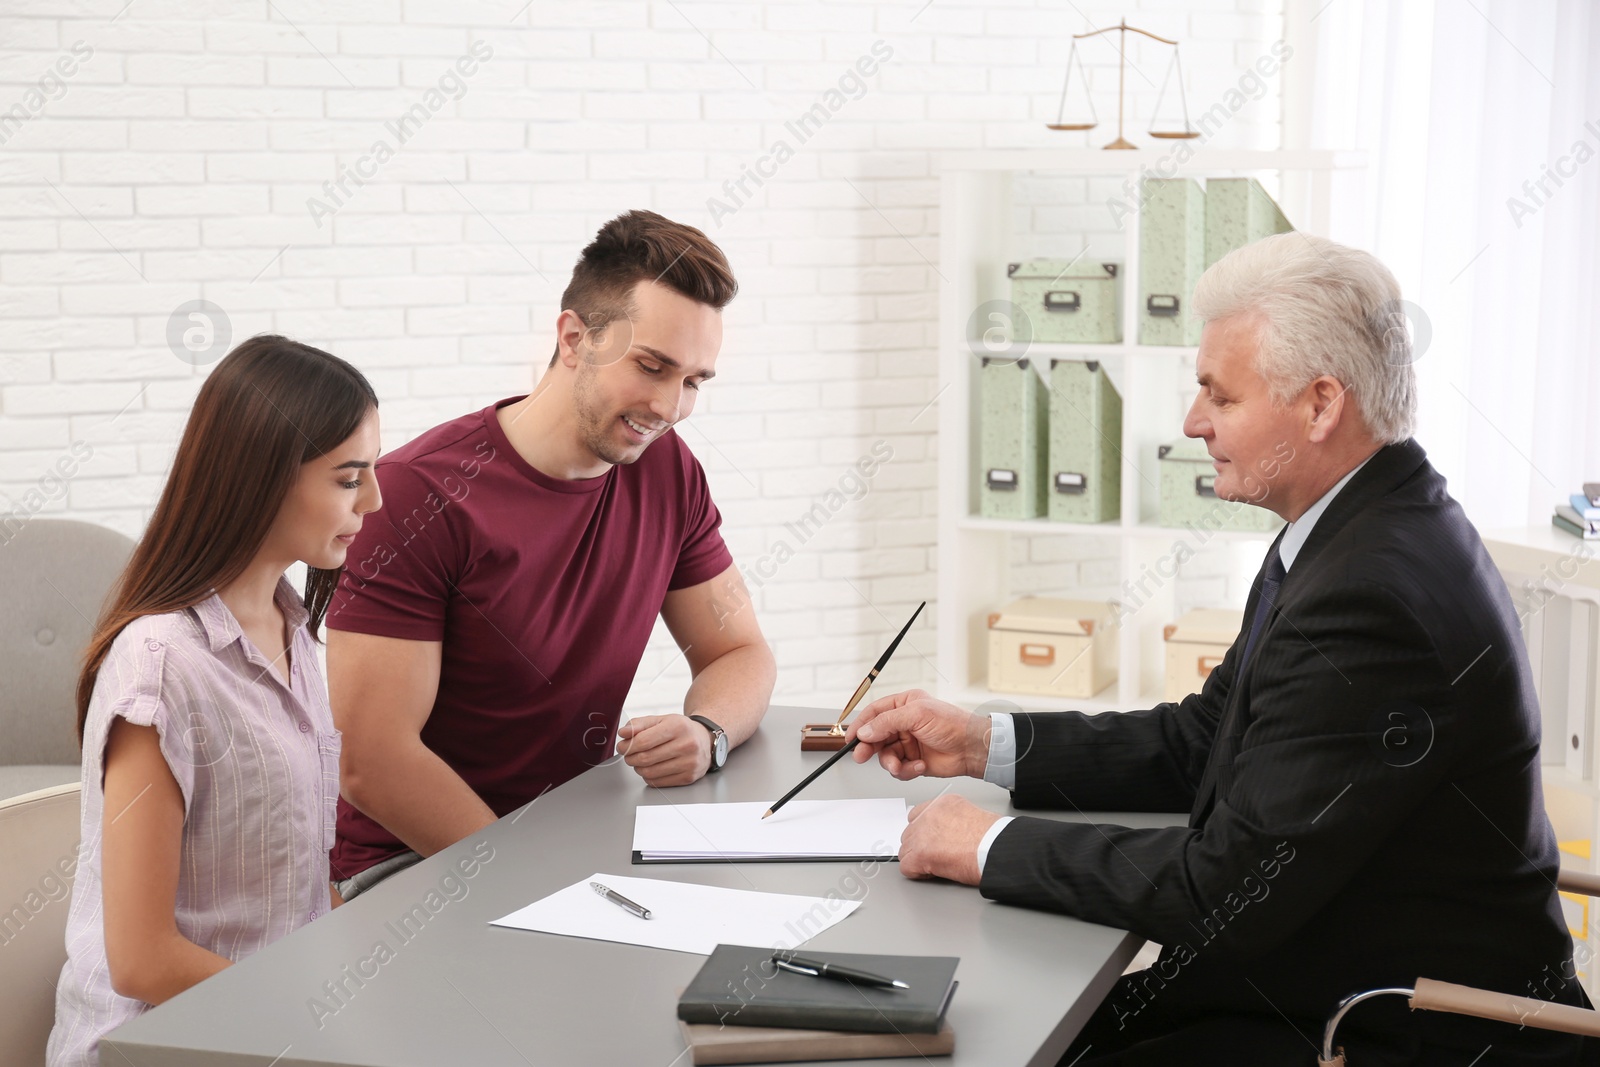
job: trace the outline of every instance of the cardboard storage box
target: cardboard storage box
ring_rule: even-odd
[[[1242,630],[1243,612],[1221,609],[1196,609],[1186,613],[1163,631],[1166,644],[1165,701],[1179,701],[1191,694],[1201,692],[1209,673],[1219,665]]]
[[[1197,346],[1202,324],[1191,308],[1192,293],[1204,268],[1205,242],[1205,194],[1199,183],[1189,178],[1147,179],[1142,183],[1143,206],[1140,213],[1139,343],[1147,345]]]
[[[1110,522],[1119,519],[1120,498],[1122,398],[1099,362],[1055,359],[1050,362],[1049,435],[1047,482],[1048,513],[1051,520],[1084,523]]]
[[[1025,596],[988,617],[989,639],[988,687],[995,692],[1082,698],[1092,697],[1116,680],[1116,647],[1111,628],[1112,607],[1103,602]]]
[[[1160,475],[1160,524],[1164,526],[1257,532],[1273,532],[1282,526],[1282,520],[1273,512],[1249,503],[1224,500],[1215,495],[1215,469],[1203,442],[1195,439],[1185,438],[1158,447]]]
[[[987,518],[1024,519],[1041,517],[1045,513],[1044,490],[1047,439],[1046,435],[1047,399],[1043,382],[1028,360],[981,358],[979,393],[979,513]]]
[[[1056,259],[1038,259],[1009,265],[1011,302],[1028,316],[1034,341],[1058,343],[1118,343],[1122,340],[1121,311],[1121,264],[1117,262],[1085,263]]]

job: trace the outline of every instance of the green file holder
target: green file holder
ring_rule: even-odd
[[[1049,439],[1046,493],[1050,520],[1087,523],[1115,521],[1120,517],[1120,467],[1122,400],[1102,365],[1097,362],[1057,359],[1050,362]]]
[[[1159,446],[1160,525],[1208,530],[1227,530],[1257,532],[1274,532],[1284,523],[1279,516],[1265,508],[1243,502],[1224,500],[1216,496],[1214,488],[1215,469],[1202,441],[1187,438]]]
[[[979,391],[979,510],[982,517],[1006,519],[1038,518],[1045,513],[1044,476],[1046,457],[1047,396],[1041,379],[1027,359],[1016,360],[981,357]]]
[[[1140,216],[1140,255],[1139,344],[1190,347],[1198,344],[1202,324],[1191,309],[1193,290],[1204,268],[1205,242],[1205,192],[1196,180],[1185,178],[1145,179],[1141,185],[1143,206]]]
[[[1293,227],[1275,202],[1257,180],[1250,178],[1209,178],[1205,186],[1205,268],[1209,267],[1231,251],[1272,235],[1292,231]]]

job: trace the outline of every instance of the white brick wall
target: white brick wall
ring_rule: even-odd
[[[1115,52],[1108,38],[1083,45],[1103,126],[1089,135],[1051,133],[1070,32],[1115,23],[1125,10],[1009,2],[581,2],[458,0],[5,0],[0,26],[0,507],[71,515],[139,534],[202,374],[167,350],[167,318],[178,304],[203,297],[226,310],[235,342],[262,330],[289,333],[356,362],[382,395],[386,449],[430,425],[527,388],[546,358],[559,295],[576,254],[602,221],[630,207],[650,207],[706,229],[729,253],[743,290],[729,310],[720,376],[683,433],[708,470],[733,551],[749,567],[788,539],[795,552],[755,594],[780,662],[780,700],[838,702],[916,601],[933,594],[935,326],[938,299],[936,155],[943,150],[1103,143],[1115,119]],[[1208,108],[1281,33],[1280,4],[1258,0],[1144,0],[1128,15],[1154,32],[1181,38],[1191,112]],[[1020,181],[1014,222],[1030,255],[1103,232],[1102,189]],[[319,224],[306,205],[351,172],[400,115],[426,99],[477,41],[493,50],[371,175]],[[894,456],[802,544],[787,530],[881,440]],[[660,631],[635,683],[634,710],[676,705],[688,672]],[[803,145],[788,128],[880,41],[892,54]],[[1130,39],[1129,136],[1142,140],[1167,57]],[[1214,145],[1274,146],[1278,140],[1276,85],[1215,134]],[[784,138],[796,151],[717,224],[707,204]],[[1020,560],[1065,583],[1105,580],[1107,558],[1062,558],[1036,540]],[[881,688],[933,680],[931,621],[920,624]],[[63,490],[45,472],[77,441],[94,450]],[[1194,580],[1224,581],[1213,565]]]

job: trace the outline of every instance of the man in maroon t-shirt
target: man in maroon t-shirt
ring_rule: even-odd
[[[618,752],[653,786],[684,785],[720,768],[729,751],[754,733],[768,705],[776,669],[727,548],[701,466],[671,427],[690,413],[700,387],[713,376],[721,341],[720,311],[737,291],[727,259],[703,233],[650,212],[633,210],[607,223],[579,259],[556,321],[556,352],[534,391],[437,426],[384,458],[376,468],[386,506],[360,530],[328,615],[328,677],[334,717],[343,734],[342,787],[332,865],[336,886],[347,899],[420,858],[449,846]],[[693,671],[682,715],[636,717],[619,730],[619,713],[658,613],[664,619]]]

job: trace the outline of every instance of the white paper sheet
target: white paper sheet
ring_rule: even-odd
[[[830,801],[791,801],[768,819],[760,818],[769,805],[763,802],[641,806],[637,808],[633,847],[644,861],[717,859],[738,860],[801,860],[897,857],[901,836],[907,825],[907,808],[903,798]]]
[[[498,926],[709,955],[719,943],[764,946],[795,947],[851,914],[861,902],[846,899],[758,892],[609,874],[597,873],[491,923]],[[651,919],[642,919],[597,894],[588,883],[597,881],[652,911]]]

